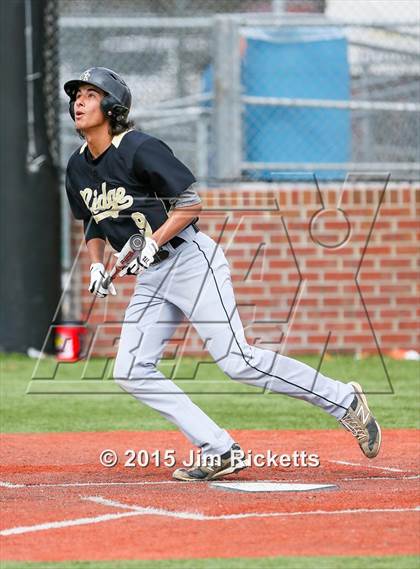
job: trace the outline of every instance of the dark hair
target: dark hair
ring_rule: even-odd
[[[111,118],[108,120],[110,128],[110,134],[114,136],[118,135],[130,129],[135,128],[135,124],[133,120],[126,119],[120,120],[116,120],[115,118]],[[84,139],[83,131],[77,129],[76,131],[81,139]]]
[[[110,125],[111,134],[115,136],[120,134],[132,128],[134,128],[135,124],[133,120],[125,119],[116,120],[113,116],[109,121]]]

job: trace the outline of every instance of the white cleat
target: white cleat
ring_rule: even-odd
[[[366,397],[363,392],[361,385],[355,382],[350,382],[355,391],[355,396],[349,408],[344,416],[339,422],[355,436],[362,451],[367,458],[373,458],[378,455],[381,445],[381,430],[379,425],[369,408]]]
[[[228,475],[233,474],[242,470],[248,466],[244,459],[244,453],[239,445],[235,444],[227,452],[222,455],[213,457],[209,457],[208,464],[200,464],[188,469],[184,468],[180,468],[174,471],[173,476],[176,480],[185,481],[207,481],[221,478]]]

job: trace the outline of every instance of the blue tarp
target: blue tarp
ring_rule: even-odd
[[[341,29],[328,27],[286,27],[269,29],[248,29],[243,33],[246,43],[241,62],[242,94],[264,97],[278,97],[310,99],[348,100],[350,96],[350,77],[347,56],[347,41]],[[348,162],[351,156],[351,133],[350,114],[348,110],[293,107],[279,107],[246,104],[244,113],[243,150],[243,160],[247,162],[264,162],[315,163]],[[275,179],[281,173],[261,170],[246,173],[254,179]],[[213,82],[213,69],[209,66],[203,76],[205,91],[211,91]],[[316,171],[318,178],[335,178],[343,176],[343,172],[324,171]]]
[[[347,41],[340,29],[294,27],[269,30],[248,30],[246,34],[246,47],[242,62],[242,84],[244,93],[256,96],[319,99],[348,100],[350,92],[350,81],[347,57]],[[244,157],[246,161],[259,162],[325,163],[330,162],[346,162],[350,160],[351,144],[350,114],[348,110],[246,105],[244,120]],[[337,172],[319,171],[319,177],[337,177]],[[269,172],[255,171],[252,177],[267,178]]]

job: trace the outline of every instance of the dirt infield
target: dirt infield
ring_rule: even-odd
[[[412,430],[389,430],[384,433],[383,451],[377,459],[370,461],[364,458],[350,435],[342,431],[239,431],[232,433],[244,449],[252,449],[253,460],[261,452],[266,463],[268,450],[277,455],[303,451],[319,456],[320,467],[276,466],[252,467],[225,481],[271,481],[336,484],[338,488],[321,491],[297,492],[251,493],[218,488],[209,483],[183,483],[171,481],[172,469],[163,464],[156,466],[158,458],[163,462],[165,450],[173,449],[177,467],[189,456],[190,448],[181,435],[174,432],[137,432],[22,434],[2,435],[0,482],[2,498],[1,547],[3,560],[39,561],[145,559],[300,555],[411,555],[419,553],[419,432]],[[124,467],[126,449],[143,450],[140,460],[151,459],[148,467]],[[103,449],[114,449],[120,457],[119,465],[107,469],[99,463],[99,455]]]

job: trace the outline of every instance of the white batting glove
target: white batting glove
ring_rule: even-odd
[[[137,275],[141,273],[145,270],[140,264],[138,258],[136,258],[126,267],[117,274],[121,277],[127,275]]]
[[[138,257],[131,262],[126,268],[119,272],[119,276],[132,275],[136,275],[142,272],[148,268],[153,261],[155,255],[159,248],[157,244],[152,238],[146,237],[145,240],[145,246]]]
[[[109,293],[112,295],[116,295],[116,290],[112,282],[109,284],[108,288],[103,287],[102,284],[105,278],[107,278],[108,274],[105,270],[103,263],[94,263],[90,265],[90,270],[91,278],[89,288],[89,292],[101,298],[105,298]]]

